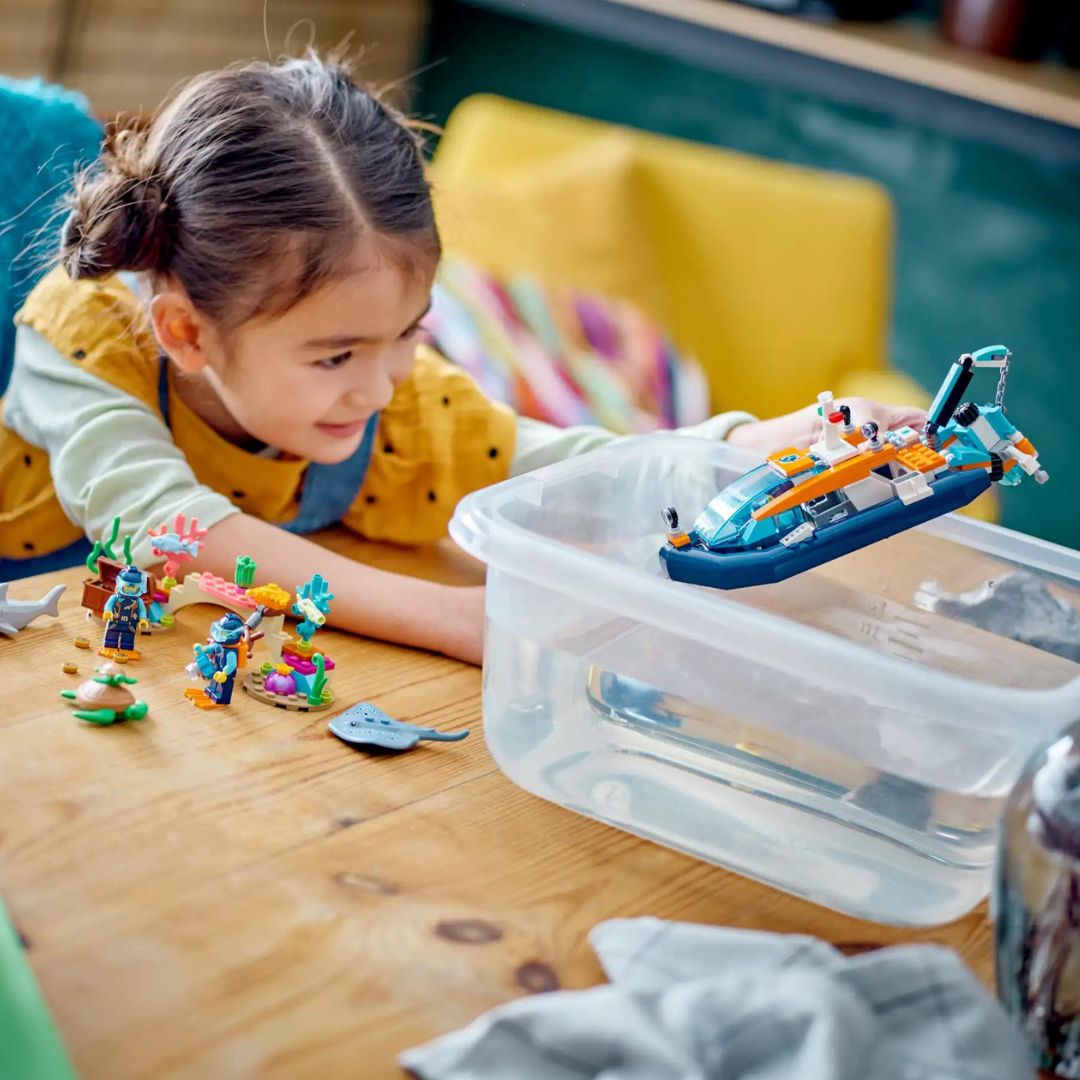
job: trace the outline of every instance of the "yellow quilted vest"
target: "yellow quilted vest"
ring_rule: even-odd
[[[515,445],[516,418],[510,409],[485,397],[471,377],[426,346],[419,346],[412,376],[399,386],[380,419],[371,461],[361,489],[342,523],[365,538],[406,544],[427,543],[444,536],[455,505],[466,494],[507,477]],[[37,284],[16,320],[40,333],[63,356],[158,411],[159,351],[142,304],[119,278],[72,282],[59,267]],[[225,495],[246,512],[275,523],[286,522],[296,515],[306,461],[269,459],[247,452],[224,439],[186,406],[169,381],[170,432],[200,482]],[[0,558],[26,558],[61,549],[81,537],[81,528],[67,519],[55,495],[47,455],[5,427],[0,427]]]

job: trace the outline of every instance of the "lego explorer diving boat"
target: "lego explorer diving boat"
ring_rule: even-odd
[[[1025,473],[1041,484],[1048,479],[1029,440],[1005,418],[1004,395],[1011,354],[1004,346],[993,346],[960,357],[951,367],[930,408],[922,434],[907,426],[881,433],[873,422],[856,429],[847,406],[837,407],[830,392],[819,395],[822,438],[807,449],[791,448],[780,451],[721,490],[695,519],[689,532],[680,529],[677,509],[666,508],[667,541],[660,551],[661,564],[673,580],[725,589],[778,582],[968,504],[992,484],[1016,485]],[[999,378],[994,404],[960,403],[978,368],[998,368]]]

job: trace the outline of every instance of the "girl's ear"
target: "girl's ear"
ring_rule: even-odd
[[[185,374],[195,374],[207,365],[208,328],[184,291],[180,289],[171,287],[153,296],[150,305],[150,313],[155,335],[161,348]]]

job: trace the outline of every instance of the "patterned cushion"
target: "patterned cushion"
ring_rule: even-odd
[[[441,268],[425,329],[442,354],[469,371],[489,396],[510,405],[517,413],[561,426],[597,424],[619,433],[633,433],[697,423],[708,415],[708,390],[702,370],[693,360],[677,355],[662,331],[632,304],[561,286],[547,285],[525,275],[499,277],[466,260],[447,257]]]

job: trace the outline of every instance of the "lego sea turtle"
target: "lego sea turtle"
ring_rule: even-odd
[[[112,663],[106,663],[99,666],[95,677],[83,683],[74,691],[62,691],[61,696],[74,702],[81,709],[73,714],[78,718],[101,725],[107,725],[126,720],[140,720],[148,714],[148,704],[136,700],[126,686],[135,684],[138,680],[124,674],[120,668]]]

